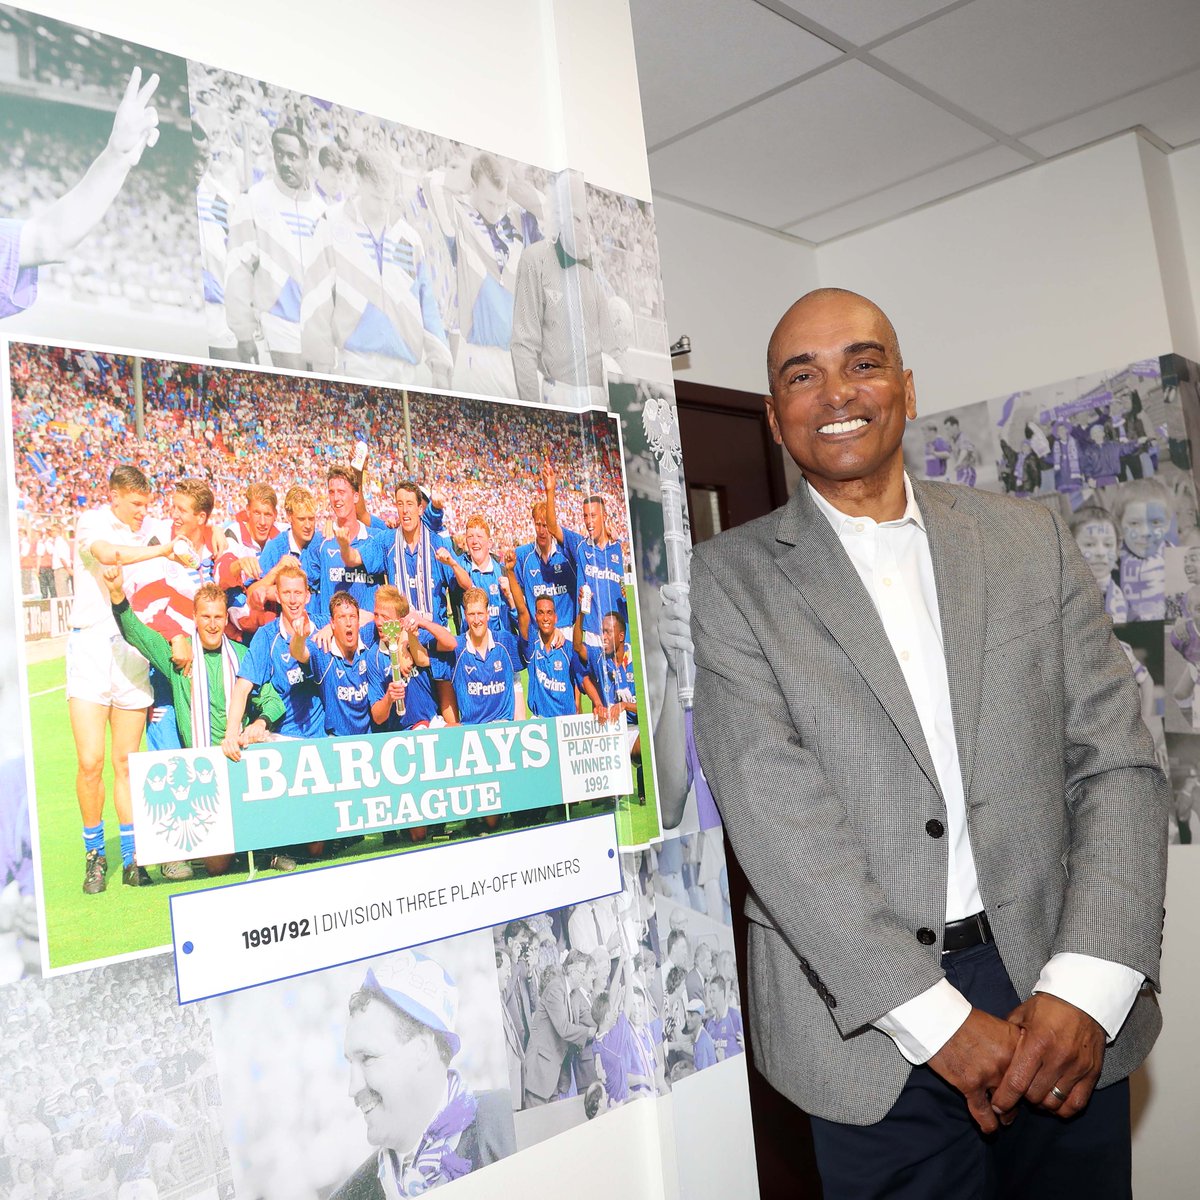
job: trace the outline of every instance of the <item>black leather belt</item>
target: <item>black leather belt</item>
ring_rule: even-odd
[[[994,941],[986,913],[980,912],[959,920],[945,923],[942,953],[951,953]]]

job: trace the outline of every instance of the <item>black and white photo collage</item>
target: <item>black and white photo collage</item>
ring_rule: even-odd
[[[0,439],[0,561],[11,565],[14,585],[0,591],[0,1194],[20,1200],[151,1200],[159,1196],[285,1200],[418,1195],[640,1100],[667,1097],[697,1071],[724,1070],[739,1103],[748,1043],[742,1022],[722,830],[696,758],[690,727],[689,534],[657,238],[651,203],[596,186],[577,172],[526,163],[328,100],[0,4],[0,172],[0,332],[7,385],[5,418],[30,415],[26,441]],[[644,848],[623,853],[620,894],[181,1007],[172,963],[155,936],[89,970],[50,957],[46,865],[53,817],[67,823],[73,874],[55,886],[56,903],[81,910],[77,759],[38,740],[31,713],[40,702],[65,740],[62,646],[72,622],[78,519],[100,495],[113,464],[146,450],[155,494],[194,471],[198,451],[222,457],[210,474],[220,509],[235,506],[220,485],[267,462],[291,464],[318,442],[286,415],[310,395],[368,388],[453,394],[483,412],[494,399],[558,410],[497,416],[498,446],[535,415],[578,425],[578,496],[599,493],[602,473],[629,504],[620,574],[638,611],[644,711],[651,723],[659,814]],[[146,895],[112,886],[113,911],[136,914]],[[228,408],[254,447],[244,455],[219,424]],[[225,405],[211,380],[257,380]],[[620,419],[623,456],[590,430]],[[526,497],[516,487],[498,499],[528,522]],[[112,764],[99,787],[101,807],[119,791]],[[379,465],[399,433],[391,428],[374,440]],[[523,468],[544,482],[549,461]],[[376,421],[401,421],[381,402]]]
[[[746,1053],[722,831],[718,828],[671,838],[625,858],[626,886],[619,895],[513,921],[493,929],[496,980],[501,999],[509,1085],[519,1149],[624,1105],[666,1094],[690,1075]]]
[[[908,472],[921,479],[949,481],[1034,499],[1057,512],[1070,530],[1104,597],[1104,604],[1138,685],[1144,720],[1175,791],[1176,810],[1170,833],[1172,843],[1200,842],[1200,812],[1192,807],[1200,780],[1200,534],[1194,448],[1200,444],[1200,366],[1178,355],[1169,355],[920,418],[906,432],[905,459]]]

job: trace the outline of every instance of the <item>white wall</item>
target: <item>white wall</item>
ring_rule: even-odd
[[[672,341],[687,333],[694,347],[686,366],[676,366],[676,379],[756,393],[766,391],[765,353],[768,336],[785,309],[800,295],[818,285],[816,252],[801,243],[664,199],[656,199],[654,206],[665,292],[667,320]]]
[[[1130,134],[819,248],[818,262],[821,284],[858,290],[878,301],[895,322],[908,364],[916,371],[919,407],[933,412],[1160,354],[1171,347],[1171,338],[1137,136]]]
[[[1180,244],[1187,276],[1187,285],[1191,296],[1193,316],[1200,322],[1200,143],[1188,149],[1175,152],[1167,159],[1176,203],[1176,211],[1180,228]],[[1200,328],[1193,332],[1195,342],[1200,344]],[[1190,356],[1200,361],[1200,353]]]
[[[1131,1080],[1134,1114],[1134,1194],[1154,1200],[1182,1200],[1196,1196],[1200,1167],[1200,1140],[1197,1129],[1197,1069],[1200,1064],[1200,1022],[1196,1018],[1200,997],[1200,965],[1197,961],[1197,922],[1200,917],[1200,845],[1170,847],[1161,1000],[1165,1028],[1146,1065]]]

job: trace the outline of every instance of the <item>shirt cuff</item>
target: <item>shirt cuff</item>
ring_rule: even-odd
[[[971,1010],[970,1002],[944,977],[924,992],[891,1010],[873,1024],[893,1039],[903,1057],[914,1065],[923,1065],[942,1048],[964,1023]]]
[[[1079,953],[1061,952],[1055,954],[1042,970],[1033,991],[1055,995],[1085,1012],[1103,1027],[1110,1043],[1114,1040],[1130,1011],[1145,978],[1142,974],[1122,964]]]

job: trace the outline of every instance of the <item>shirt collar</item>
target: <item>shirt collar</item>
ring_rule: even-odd
[[[487,656],[495,649],[496,643],[491,630],[489,626],[482,649],[478,649],[474,646],[469,635],[466,635],[466,650],[482,660],[486,660]]]
[[[347,662],[352,662],[356,660],[359,654],[364,653],[366,648],[364,643],[360,635],[356,649],[355,649],[353,658],[347,660],[341,646],[335,639],[331,644],[331,654],[342,659]]]
[[[905,510],[901,517],[891,521],[879,523],[867,517],[857,517],[844,513],[835,507],[814,488],[809,485],[809,494],[817,507],[839,537],[847,524],[868,522],[882,528],[900,528],[911,522],[924,532],[926,527],[922,514],[917,503],[909,476],[906,471],[903,476],[906,503]]]

